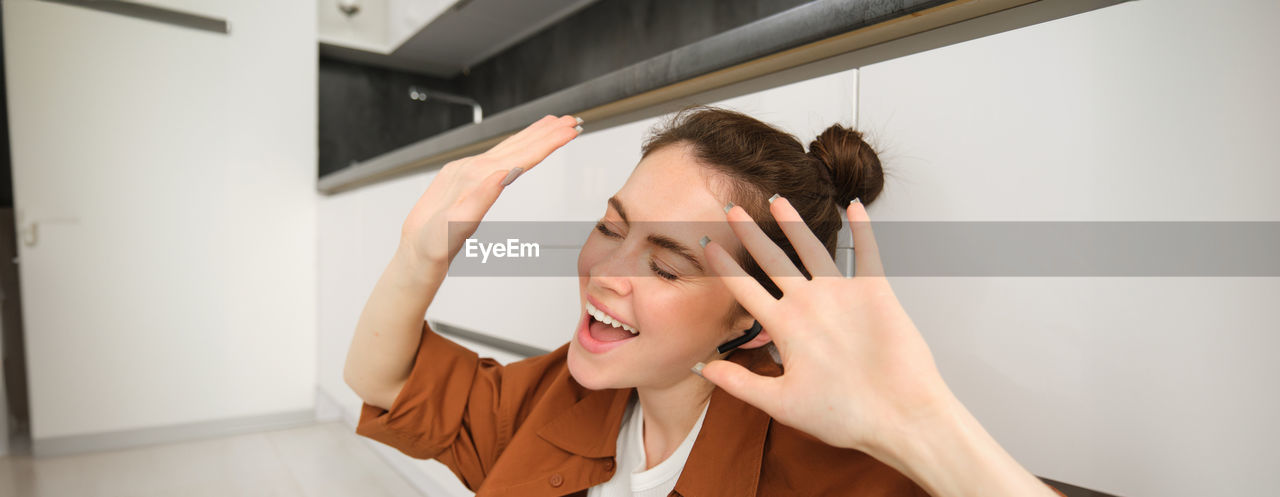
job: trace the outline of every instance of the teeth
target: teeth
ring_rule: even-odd
[[[586,307],[589,314],[597,320],[610,325],[616,328],[621,328],[629,332],[634,335],[638,335],[638,330],[617,321],[608,315],[596,308],[590,303],[590,302],[586,302]]]

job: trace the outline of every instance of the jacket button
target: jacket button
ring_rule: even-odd
[[[557,473],[549,477],[549,482],[551,486],[555,487],[559,487],[564,483],[563,478],[561,474]]]
[[[614,468],[615,463],[611,460],[607,461],[605,461],[604,466],[605,470],[608,471],[612,471]]]

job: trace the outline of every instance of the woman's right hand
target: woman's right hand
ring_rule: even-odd
[[[547,115],[483,153],[451,161],[442,168],[412,209],[402,226],[400,249],[416,263],[444,268],[448,266],[467,238],[475,232],[481,220],[505,187],[501,183],[514,168],[521,168],[515,174],[526,172],[580,133],[579,119],[569,115],[558,117]]]

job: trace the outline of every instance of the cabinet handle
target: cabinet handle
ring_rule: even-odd
[[[48,2],[58,3],[96,10],[120,15],[178,26],[224,34],[229,34],[229,25],[226,20],[158,6],[125,0],[41,0]]]

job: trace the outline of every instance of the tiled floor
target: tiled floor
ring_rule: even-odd
[[[26,456],[0,457],[0,497],[322,497],[422,497],[419,493],[387,465],[346,425],[335,421],[291,429],[116,451],[34,459]]]

